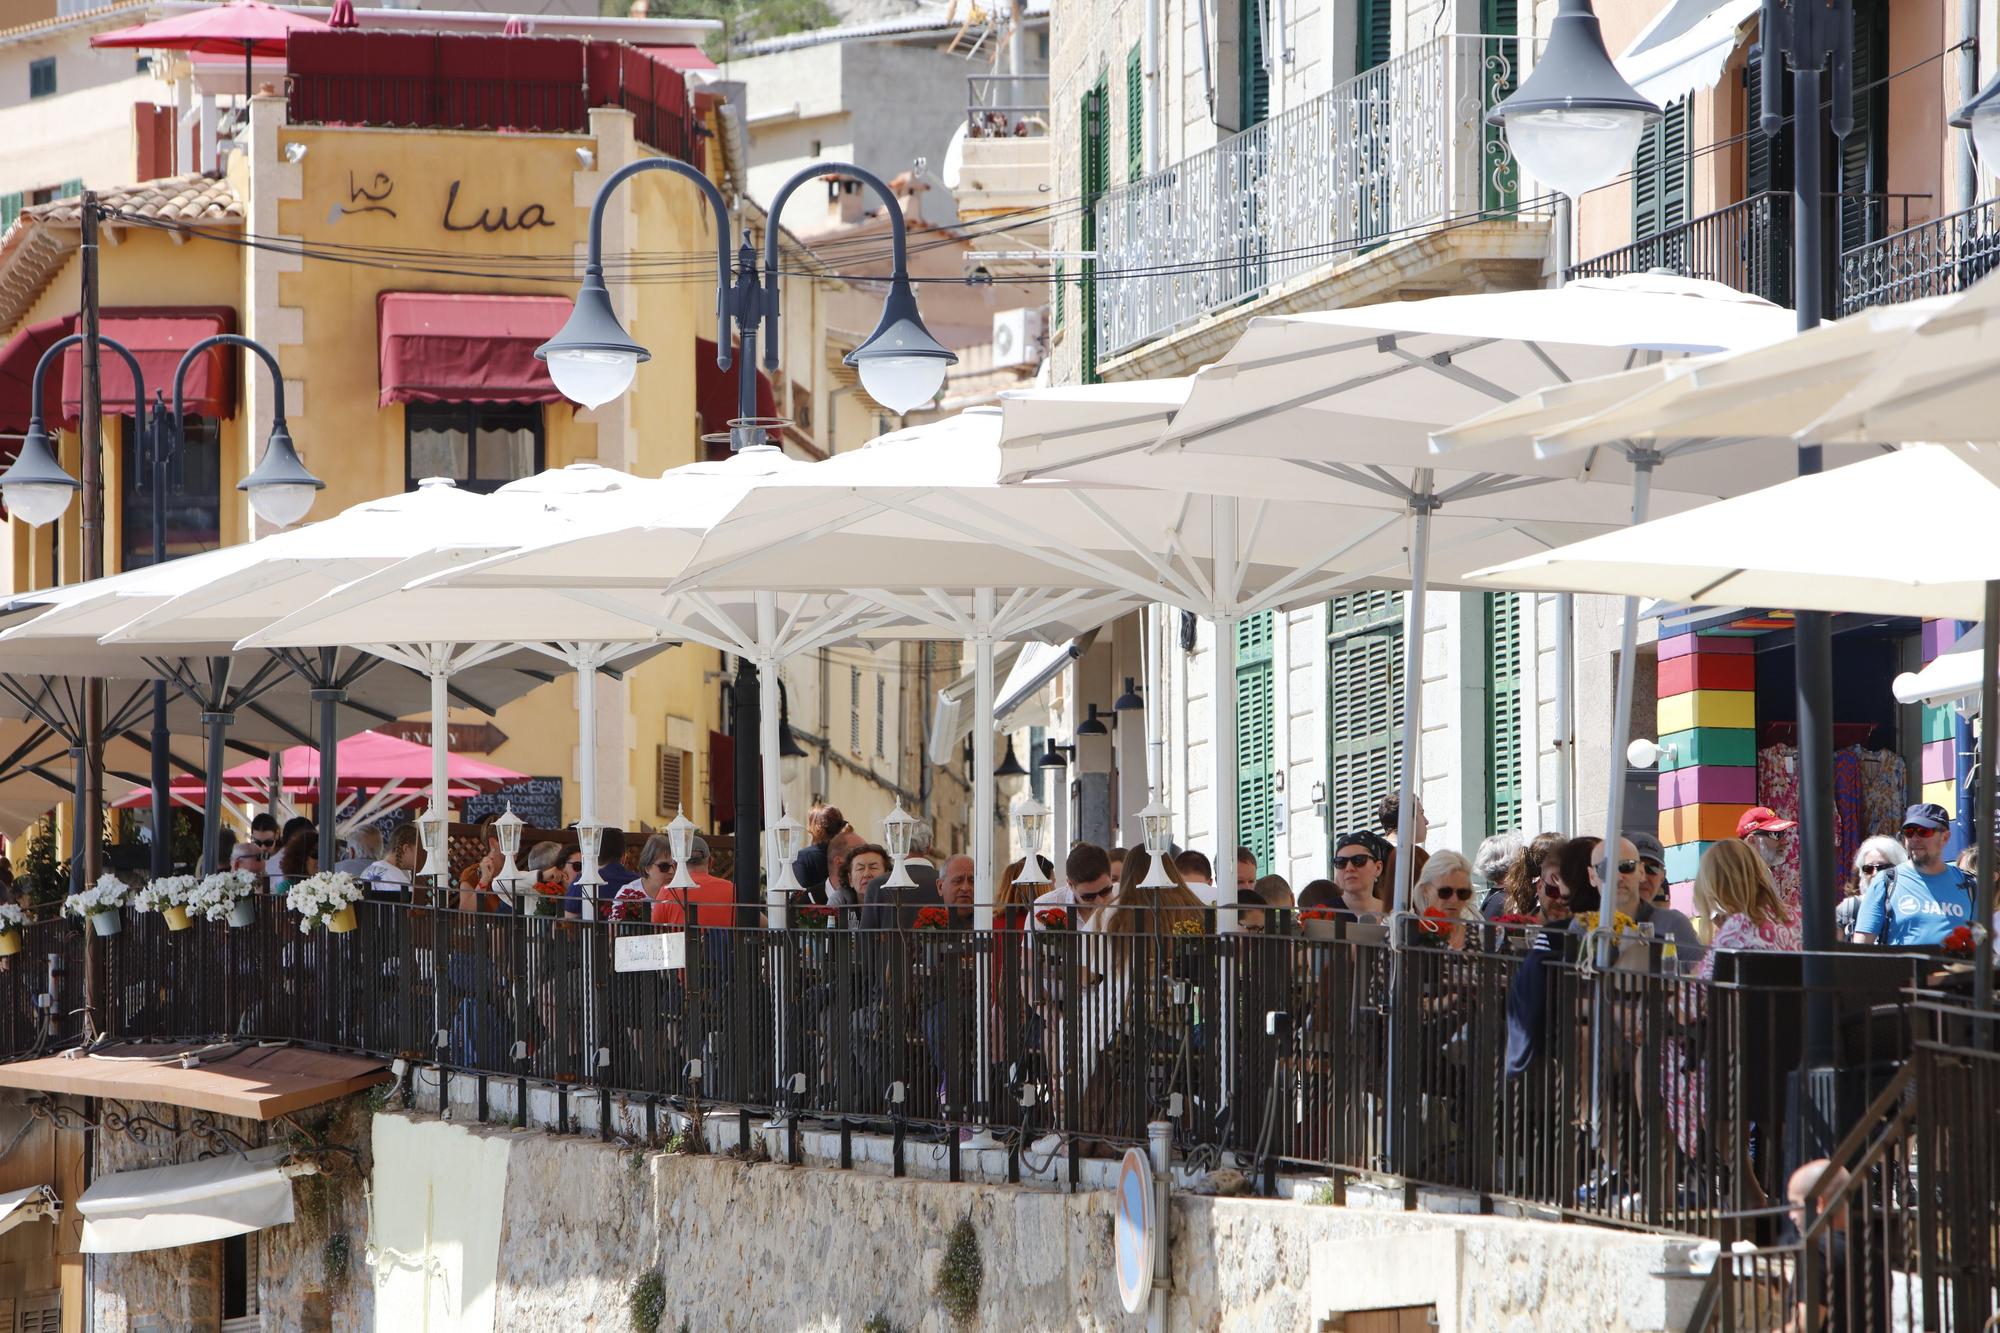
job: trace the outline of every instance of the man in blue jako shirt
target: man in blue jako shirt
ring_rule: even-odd
[[[1974,910],[1974,883],[1971,875],[1945,862],[1942,855],[1948,839],[1949,815],[1940,805],[1922,802],[1907,808],[1902,835],[1911,861],[1878,875],[1865,895],[1857,915],[1854,942],[1868,944],[1879,941],[1893,947],[1938,947],[1955,927],[1972,924]]]

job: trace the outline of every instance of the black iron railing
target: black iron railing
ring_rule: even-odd
[[[1633,243],[1583,261],[1572,268],[1572,276],[1605,276],[1663,270],[1683,276],[1715,280],[1782,305],[1791,305],[1791,199],[1789,194],[1774,191],[1761,193]]]
[[[735,1105],[755,1114],[906,1131],[991,1127],[1017,1151],[1051,1139],[1079,1155],[1146,1142],[1150,1122],[1170,1119],[1179,1151],[1192,1157],[1237,1152],[1261,1172],[1375,1173],[1621,1225],[1779,1245],[1786,1174],[1803,1149],[1793,1118],[1806,998],[1798,954],[1722,954],[1713,980],[1694,980],[1652,943],[1588,964],[1566,931],[1532,949],[1532,934],[1476,925],[1461,947],[1386,948],[1379,936],[1231,936],[1000,930],[698,930],[686,932],[684,969],[617,972],[617,938],[656,927],[361,903],[354,932],[303,931],[270,899],[255,925],[168,931],[159,915],[135,915],[100,948],[101,1022],[121,1039],[187,1040],[230,1035],[410,1059],[481,1076]],[[2000,1089],[2000,1066],[1948,1023],[1960,1010],[1909,1000],[1936,959],[1869,951],[1835,959],[1839,1132],[1860,1124],[1921,1051],[1917,1124],[1937,1126],[1918,1159],[1971,1172],[1969,1213],[1934,1223],[1928,1261],[1953,1267],[1953,1293],[1994,1277],[1995,1152],[1981,1140]],[[0,975],[0,1039],[12,1057],[79,1041],[83,936],[74,924],[33,926],[27,946]],[[1947,1180],[1937,1207],[1959,1208]]]
[[[1841,315],[1874,305],[1902,303],[1957,292],[2000,267],[2000,200],[1989,200],[1967,209],[1890,234],[1876,242],[1850,250],[1840,258],[1839,305]]]

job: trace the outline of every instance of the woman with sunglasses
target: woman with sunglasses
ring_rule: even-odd
[[[1908,862],[1910,856],[1902,843],[1890,836],[1879,835],[1866,838],[1857,850],[1854,866],[1855,874],[1836,910],[1836,928],[1841,941],[1850,941],[1854,933],[1863,897],[1874,885],[1878,877]]]
[[[1385,899],[1383,876],[1391,852],[1386,840],[1371,832],[1363,831],[1344,835],[1338,840],[1332,862],[1333,880],[1339,892],[1344,913],[1358,920],[1376,921],[1390,909]]]
[[[1481,919],[1471,903],[1474,894],[1472,866],[1462,854],[1451,850],[1441,850],[1430,855],[1412,888],[1412,907],[1420,916],[1461,922],[1450,927],[1446,935],[1446,946],[1453,949],[1463,949],[1467,938],[1464,923]]]

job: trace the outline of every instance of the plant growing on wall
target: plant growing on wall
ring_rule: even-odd
[[[47,909],[58,903],[67,895],[69,884],[69,859],[57,857],[53,819],[44,819],[35,825],[27,840],[26,847],[18,872],[19,879],[26,887],[30,903],[36,908],[38,917],[48,915]]]
[[[969,1326],[977,1313],[983,1277],[983,1263],[976,1233],[969,1218],[961,1218],[952,1228],[935,1282],[934,1293],[957,1325],[961,1327]]]
[[[656,1268],[646,1272],[634,1281],[629,1294],[629,1308],[632,1327],[636,1333],[659,1333],[664,1318],[666,1297],[662,1275]]]

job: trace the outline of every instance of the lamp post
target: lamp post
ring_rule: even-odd
[[[717,240],[717,368],[738,370],[738,416],[729,423],[728,441],[733,451],[770,446],[768,429],[783,422],[757,417],[756,366],[760,333],[769,322],[762,361],[766,369],[777,370],[780,305],[778,219],[790,195],[806,181],[836,176],[858,181],[882,199],[891,222],[893,269],[878,328],[843,360],[856,368],[865,390],[884,406],[902,415],[934,399],[955,356],[925,330],[908,276],[905,226],[899,202],[883,180],[856,165],[833,162],[814,163],[797,172],[775,193],[768,211],[762,274],[747,228],[732,264],[728,245],[732,230],[727,203],[714,183],[698,169],[672,158],[646,158],[620,167],[599,187],[591,208],[583,283],[571,315],[557,335],[537,349],[559,391],[572,400],[594,409],[623,395],[650,352],[627,333],[615,313],[603,275],[602,235],[605,211],[616,188],[643,171],[669,171],[696,184],[714,215]],[[776,710],[776,661],[741,656],[736,670],[732,730],[739,787],[735,802],[736,882],[738,906],[746,911],[756,902],[763,812],[757,797],[763,713]],[[764,775],[761,804],[777,805],[777,774]],[[742,345],[738,362],[729,337],[732,322]]]

